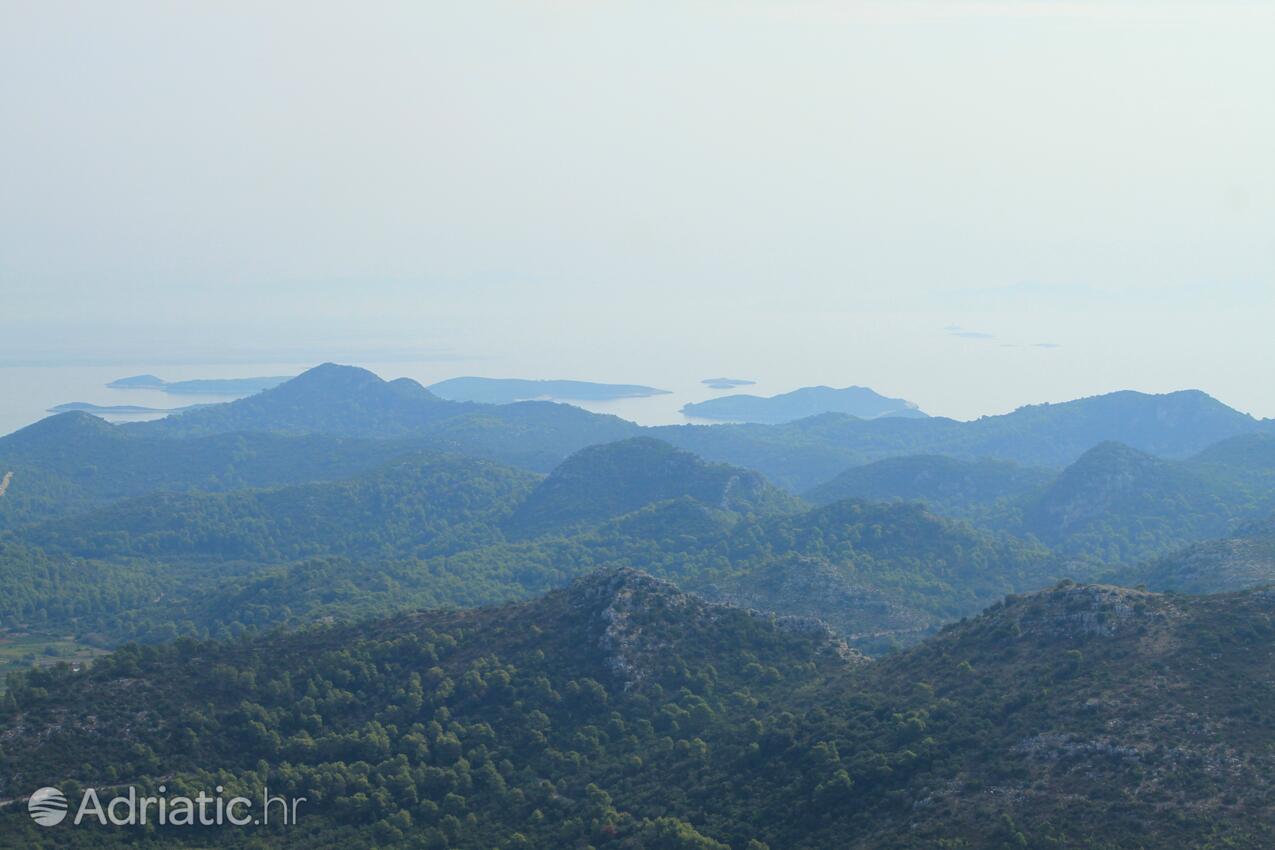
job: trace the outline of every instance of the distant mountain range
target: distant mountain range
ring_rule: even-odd
[[[186,437],[162,427],[113,426],[84,413],[57,415],[0,440],[0,469],[15,474],[0,507],[0,525],[22,544],[47,550],[59,599],[76,599],[79,590],[136,581],[164,588],[166,606],[132,609],[127,590],[97,615],[100,632],[114,635],[127,609],[133,636],[144,636],[176,606],[201,634],[242,622],[242,600],[272,588],[276,605],[257,613],[258,622],[303,621],[325,612],[384,611],[406,604],[470,604],[532,594],[594,567],[618,563],[637,564],[714,599],[789,613],[821,616],[869,652],[919,639],[950,617],[963,616],[1001,595],[1041,586],[1062,576],[1086,579],[1118,566],[1129,576],[1147,572],[1141,562],[1211,538],[1224,538],[1237,523],[1275,511],[1274,436],[1258,433],[1229,438],[1186,460],[1167,460],[1115,443],[1100,443],[1061,472],[999,461],[930,456],[892,458],[849,470],[807,495],[823,507],[810,511],[751,469],[709,461],[642,434],[788,434],[790,425],[641,430],[623,423],[619,439],[579,450],[542,478],[486,461],[530,440],[558,452],[609,420],[561,404],[490,406],[446,402],[409,383],[393,389],[372,375],[336,368],[335,376],[354,380],[359,407],[385,412],[391,438],[244,431]],[[280,403],[281,389],[174,417],[286,415],[285,422],[345,426],[340,393],[323,405]],[[411,433],[406,411],[376,402],[387,391],[437,417]],[[1253,557],[1227,588],[1267,575]],[[218,592],[191,593],[207,584],[207,564],[219,564]],[[1131,582],[1167,587],[1208,585],[1141,577]],[[934,420],[894,420],[904,429]],[[64,558],[87,558],[95,566],[74,566]]]
[[[545,472],[585,446],[639,436],[655,437],[706,459],[756,469],[777,485],[805,492],[847,469],[882,459],[912,455],[940,455],[969,460],[989,458],[1035,467],[1062,468],[1099,443],[1111,440],[1162,458],[1185,458],[1227,439],[1275,434],[1275,423],[1244,415],[1195,390],[1159,395],[1123,392],[1057,404],[1026,407],[1009,414],[964,422],[941,418],[890,417],[868,420],[840,414],[824,414],[780,425],[668,426],[645,428],[612,416],[596,414],[568,405],[540,401],[493,405],[443,400],[408,378],[387,382],[365,370],[326,363],[270,390],[237,401],[191,410],[156,421],[119,426],[131,436],[184,437],[249,431],[382,439],[412,439],[421,447],[481,457]],[[26,431],[39,433],[45,422],[0,439],[0,458],[7,443]]]
[[[1231,437],[1275,433],[1275,420],[1258,420],[1230,408],[1202,392],[1192,390],[1159,395],[1126,391],[1055,404],[1027,406],[1011,413],[964,422],[939,417],[923,418],[893,417],[865,420],[843,415],[825,414],[781,425],[727,425],[649,429],[652,434],[708,458],[758,469],[774,482],[801,492],[831,479],[839,471],[886,458],[928,454],[970,459],[987,458],[1010,461],[1026,466],[1063,468],[1100,442],[1113,441],[1164,458],[1186,458]]]
[[[153,422],[114,426],[82,411],[51,416],[0,441],[0,847],[135,847],[138,840],[196,847],[559,848],[634,850],[918,850],[922,848],[1259,848],[1275,846],[1275,591],[1275,471],[1275,429],[1195,391],[1158,395],[1121,392],[972,421],[823,414],[794,422],[649,428],[548,401],[492,405],[443,399],[411,380],[386,382],[363,370],[327,364],[241,401],[204,406]],[[292,831],[47,829],[29,819],[23,796],[40,787],[150,788],[259,787],[315,802],[304,823]],[[69,647],[97,657],[87,669],[53,662]]]
[[[1186,460],[1165,460],[1114,442],[1100,443],[1060,472],[991,460],[972,461],[940,456],[914,456],[894,458],[852,468],[806,494],[806,498],[818,504],[845,498],[921,502],[939,514],[964,519],[987,528],[1036,538],[1061,555],[1111,563],[1133,563],[1197,541],[1224,535],[1238,523],[1275,509],[1275,454],[1265,450],[1275,442],[1275,435],[1260,434],[1226,440]]]
[[[897,636],[920,635],[950,614],[965,613],[995,595],[1063,575],[1100,575],[1104,563],[1129,568],[1201,541],[1227,538],[1237,525],[1275,510],[1275,438],[1268,426],[1194,391],[1161,396],[1126,393],[1036,407],[966,423],[934,418],[865,420],[829,414],[791,424],[645,428],[566,405],[538,402],[492,405],[446,401],[410,380],[386,382],[363,370],[326,364],[261,394],[152,421],[115,427],[82,412],[53,416],[0,440],[0,471],[14,473],[0,508],[0,530],[30,528],[26,542],[72,557],[99,559],[170,558],[285,563],[304,557],[458,558],[444,568],[490,576],[485,586],[465,580],[441,596],[436,582],[421,600],[469,602],[540,591],[565,575],[624,557],[714,597],[751,605],[804,598],[840,599],[840,611],[856,611],[852,623],[826,603],[819,610],[848,629]],[[913,527],[917,540],[952,532],[925,524],[908,510],[970,522],[980,528],[977,539],[951,545],[951,553],[983,546],[989,585],[970,594],[977,573],[922,580],[901,547],[884,568],[868,565],[858,544],[842,553],[825,541],[867,521],[876,509],[836,507],[846,501],[923,502],[926,509],[886,510],[871,522]],[[497,498],[487,479],[463,466],[446,467],[460,484],[429,484],[435,495],[416,493],[429,478],[407,475],[409,455],[439,457],[442,453],[501,464],[499,479],[518,480],[519,469],[553,474],[519,495]],[[799,486],[812,478],[806,497],[829,512],[808,511],[767,481]],[[1115,435],[1170,456],[1104,440],[1069,458],[1087,439]],[[453,521],[433,498],[457,499],[467,506]],[[1017,551],[994,548],[997,534],[1026,540]],[[925,569],[943,573],[953,554],[928,558]],[[555,536],[572,541],[554,555],[540,540]],[[522,560],[525,578],[510,580],[504,564]],[[931,601],[915,591],[929,581],[942,590]],[[802,542],[777,547],[770,541],[792,535]],[[853,460],[875,455],[885,459],[853,467]],[[589,535],[609,542],[600,548],[582,542]]]
[[[170,382],[150,374],[143,374],[115,380],[105,385],[110,388],[123,389],[153,389],[173,394],[188,395],[210,394],[221,395],[246,395],[272,388],[291,379],[292,376],[257,377],[222,379],[195,379]]]
[[[669,391],[641,385],[614,384],[569,380],[547,380],[503,379],[476,377],[458,377],[430,385],[428,390],[438,397],[453,401],[467,401],[491,404],[504,404],[532,400],[599,401],[646,397],[669,394]]]
[[[737,394],[684,405],[681,410],[685,415],[700,419],[750,423],[781,424],[825,413],[839,413],[863,419],[873,419],[896,416],[917,418],[926,416],[917,406],[904,400],[884,397],[870,389],[862,387],[850,387],[839,389],[821,386],[804,388],[771,397]],[[723,386],[720,381],[712,386]]]

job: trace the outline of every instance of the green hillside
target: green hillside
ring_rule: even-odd
[[[287,434],[323,434],[346,437],[390,439],[413,438],[418,445],[441,451],[464,454],[546,471],[571,453],[591,444],[618,440],[641,432],[638,426],[615,417],[593,414],[570,405],[541,402],[494,405],[442,400],[411,379],[383,380],[365,369],[328,363],[320,365],[281,385],[249,397],[220,405],[214,405],[153,421],[126,425],[124,429],[134,433],[172,437],[187,437],[229,432],[260,431]]]
[[[1275,504],[1275,483],[1265,435],[1251,435],[1225,441],[1188,460],[1167,460],[1112,442],[1099,444],[1060,472],[1018,466],[1010,462],[920,455],[888,459],[852,468],[806,494],[806,499],[818,504],[846,497],[890,501],[917,501],[940,515],[968,520],[979,527],[1043,541],[1061,557],[1098,562],[1130,564],[1178,549],[1191,543],[1225,535],[1237,524],[1265,515]]]
[[[1006,601],[902,655],[866,662],[817,625],[712,606],[638,572],[600,572],[534,602],[481,610],[425,613],[228,644],[185,643],[119,651],[82,674],[53,668],[13,681],[0,715],[0,797],[49,783],[75,793],[85,784],[196,789],[219,784],[238,792],[268,784],[273,793],[308,798],[296,827],[152,832],[166,846],[378,847],[859,848],[1001,847],[1112,848],[1259,848],[1275,839],[1270,821],[1274,607],[1268,593],[1177,599],[1108,587],[1071,585]],[[88,827],[47,832],[13,807],[0,810],[0,840],[29,848],[134,846],[142,836],[128,829]]]
[[[1044,488],[1056,476],[1051,470],[1020,466],[1011,462],[988,459],[971,460],[935,455],[916,455],[889,459],[851,468],[804,494],[808,501],[819,504],[850,498],[880,501],[920,501],[937,513],[974,520],[981,519]]]
[[[1202,541],[1141,564],[1114,571],[1112,578],[1124,584],[1144,584],[1154,590],[1169,590],[1186,593],[1213,593],[1246,589],[1275,583],[1275,517],[1268,517],[1262,520],[1246,523],[1224,538]]]
[[[684,497],[723,511],[759,514],[796,511],[801,506],[797,500],[769,485],[758,473],[728,465],[707,463],[696,456],[649,437],[633,439],[586,448],[568,458],[537,486],[511,519],[510,527],[526,536],[579,527],[619,516],[652,503]]]
[[[1010,413],[963,422],[942,418],[891,418],[864,420],[837,414],[826,414],[781,425],[668,426],[650,431],[652,435],[712,459],[756,469],[778,484],[802,492],[830,480],[838,471],[891,457],[936,454],[968,459],[991,458],[1027,466],[1060,468],[1072,463],[1100,442],[1117,441],[1149,454],[1170,458],[1187,458],[1224,439],[1250,434],[1272,434],[1272,422],[1245,415],[1196,390],[1157,395],[1124,391],[1059,403],[1027,406]]]
[[[353,479],[266,490],[245,490],[228,493],[159,494],[126,501],[86,514],[36,525],[22,531],[22,539],[49,550],[96,558],[146,557],[279,562],[321,555],[373,557],[408,557],[453,552],[504,541],[499,526],[532,489],[538,476],[483,461],[433,455],[413,455]]]
[[[350,439],[319,434],[290,436],[262,432],[222,434],[186,439],[146,436],[112,425],[84,412],[56,415],[0,439],[0,468],[14,473],[0,504],[0,529],[85,511],[129,498],[160,492],[178,493],[193,490],[219,492],[346,478],[376,467],[414,450],[412,441]]]
[[[1175,464],[1116,443],[1103,443],[1086,453],[1037,496],[1027,499],[1022,506],[1019,533],[1030,533],[1059,552],[1109,562],[1130,562],[1171,550],[1188,543],[1224,534],[1237,521],[1251,515],[1261,504],[1240,487],[1211,480],[1180,464]]]
[[[247,629],[386,614],[414,606],[489,604],[539,593],[599,567],[638,567],[720,600],[787,614],[820,617],[870,652],[912,643],[951,618],[969,614],[1006,593],[1036,589],[1066,575],[1085,577],[1041,547],[937,517],[916,505],[844,501],[808,511],[751,472],[710,464],[652,440],[589,449],[564,464],[566,471],[537,484],[533,475],[486,462],[446,457],[417,457],[347,480],[271,490],[148,496],[22,529],[0,545],[0,591],[13,600],[11,614],[107,641],[238,634]],[[529,528],[554,533],[531,539]]]

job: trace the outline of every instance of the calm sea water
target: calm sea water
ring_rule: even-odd
[[[227,378],[298,374],[307,367],[293,363],[271,363],[220,365],[159,365],[150,363],[103,366],[0,366],[0,435],[10,433],[47,416],[49,407],[70,402],[86,402],[101,405],[131,405],[167,409],[193,404],[233,400],[234,396],[184,395],[141,389],[120,390],[105,387],[112,380],[138,374],[152,374],[169,381],[205,378]],[[591,411],[615,415],[645,425],[683,424],[693,421],[678,412],[683,404],[738,392],[753,392],[767,395],[792,389],[788,387],[768,387],[763,384],[734,390],[714,390],[699,383],[700,375],[672,381],[648,380],[648,384],[672,391],[668,395],[600,402],[570,402]],[[458,370],[455,363],[395,363],[355,363],[387,379],[410,377],[426,385],[463,374],[474,374],[474,370]],[[110,421],[134,421],[154,418],[160,414],[141,415],[103,415]],[[551,378],[570,378],[574,375],[514,375],[492,375],[492,377]]]

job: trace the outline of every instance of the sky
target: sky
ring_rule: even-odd
[[[459,374],[604,380],[662,385],[720,375],[758,379],[773,387],[866,385],[958,419],[1124,388],[1156,392],[1198,387],[1251,414],[1275,417],[1275,381],[1270,380],[1275,297],[1275,4],[1258,0],[760,0],[436,2],[0,2],[0,370],[37,364],[407,362],[437,380]]]

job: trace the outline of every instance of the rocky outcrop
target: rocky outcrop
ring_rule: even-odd
[[[1187,593],[1214,593],[1240,590],[1275,582],[1275,517],[1268,517],[1241,525],[1230,537],[1196,543],[1116,576],[1123,583],[1143,583],[1153,590],[1172,590]]]
[[[1160,595],[1134,589],[1104,585],[1080,585],[1064,583],[1051,590],[1017,598],[1020,604],[1005,606],[1006,615],[1013,620],[1019,634],[1056,638],[1114,637],[1150,627],[1164,625],[1181,618],[1182,614],[1169,600]]]
[[[656,609],[677,609],[681,625],[708,631],[727,613],[752,617],[770,622],[776,629],[813,638],[816,652],[832,654],[848,663],[863,663],[867,658],[852,648],[823,621],[812,617],[788,617],[706,600],[700,596],[680,590],[673,584],[632,568],[617,568],[597,571],[576,581],[568,591],[574,607],[586,609],[590,618],[589,635],[603,653],[610,671],[626,690],[639,685],[673,647],[675,639],[667,629],[647,627],[645,615]]]

